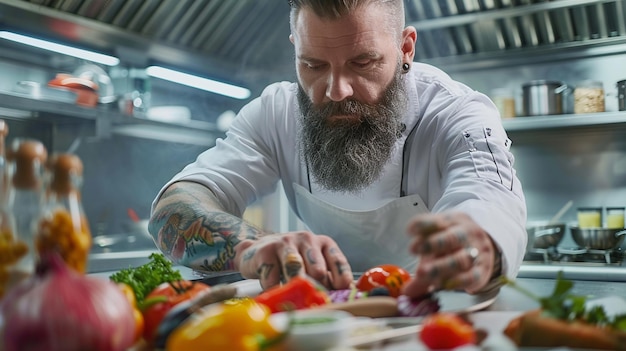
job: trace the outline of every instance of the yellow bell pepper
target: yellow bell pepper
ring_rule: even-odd
[[[269,318],[271,314],[269,308],[249,298],[236,298],[212,305],[193,315],[181,325],[175,329],[166,341],[166,351],[212,350],[247,351],[278,351],[283,349],[282,341],[285,337],[287,332],[277,330],[271,323]]]

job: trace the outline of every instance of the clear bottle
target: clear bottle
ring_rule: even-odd
[[[39,218],[44,194],[44,186],[45,164],[48,155],[45,146],[39,141],[31,139],[15,139],[9,151],[9,159],[11,163],[11,186],[8,193],[8,204],[15,222],[16,237],[27,245],[28,251],[16,265],[16,269],[26,272],[33,272],[35,268],[36,254],[34,242],[36,223]]]
[[[92,239],[87,218],[83,208],[80,190],[82,186],[83,166],[81,161],[76,155],[65,153],[54,156],[49,164],[50,180],[48,192],[46,200],[39,223],[36,239],[37,252],[42,255],[51,250],[58,252],[69,267],[80,273],[87,273],[88,254],[91,248]]]

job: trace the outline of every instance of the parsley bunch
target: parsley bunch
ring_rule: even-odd
[[[134,291],[138,304],[155,288],[162,283],[183,280],[180,271],[173,269],[172,262],[165,258],[163,254],[157,253],[153,253],[149,256],[150,262],[140,266],[123,269],[111,275],[110,279],[117,283],[124,283],[130,286]]]
[[[563,271],[558,271],[556,283],[552,294],[546,297],[539,297],[505,277],[502,277],[503,282],[536,301],[540,304],[543,313],[548,316],[554,318],[569,321],[578,320],[590,324],[600,326],[607,326],[620,331],[626,331],[626,314],[621,314],[609,317],[603,307],[598,305],[589,307],[586,305],[587,297],[578,295],[571,294],[570,290],[573,288],[574,283],[563,278]]]

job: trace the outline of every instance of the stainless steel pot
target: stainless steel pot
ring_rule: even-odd
[[[557,246],[563,238],[566,228],[566,224],[562,223],[547,223],[543,224],[531,225],[526,228],[528,236],[528,241],[526,249],[527,253],[533,249],[545,249]]]
[[[527,83],[523,84],[522,88],[523,92],[523,116],[535,116],[560,114],[564,113],[563,93],[569,90],[567,85],[562,82],[557,81],[535,80]]]
[[[599,250],[607,250],[619,247],[623,241],[626,234],[626,229],[620,228],[615,229],[603,228],[586,228],[582,229],[578,227],[571,227],[570,229],[574,242],[583,248]]]

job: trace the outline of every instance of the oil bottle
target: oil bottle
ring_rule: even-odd
[[[81,193],[83,170],[83,165],[78,156],[68,153],[60,153],[52,157],[48,167],[50,178],[46,199],[38,225],[38,229],[35,242],[38,254],[42,255],[51,250],[58,252],[68,266],[78,272],[87,273],[88,257],[91,247],[92,239],[87,218],[84,211],[81,198]]]

